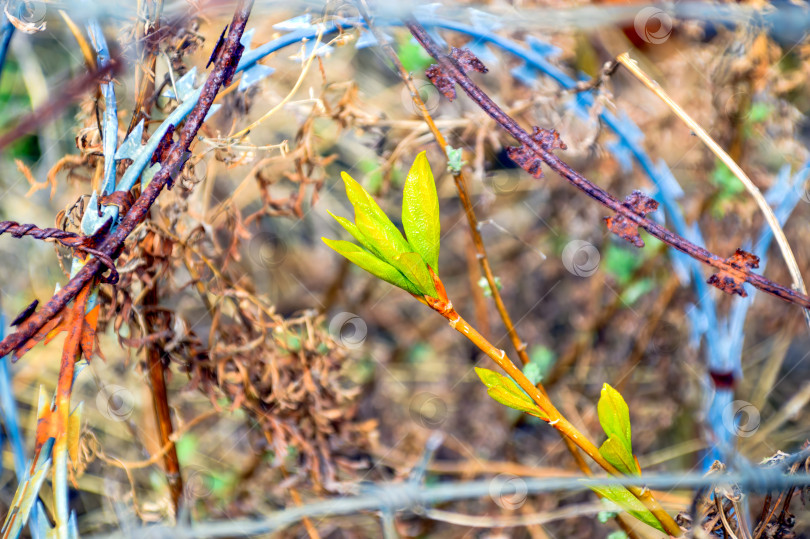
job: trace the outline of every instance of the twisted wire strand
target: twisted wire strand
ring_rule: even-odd
[[[10,234],[17,239],[27,236],[44,241],[55,241],[67,247],[96,257],[105,266],[110,269],[110,274],[102,278],[103,282],[114,284],[118,282],[119,276],[112,258],[103,252],[93,247],[94,237],[82,235],[55,228],[41,228],[33,224],[23,224],[13,221],[1,221],[0,226],[0,234]]]

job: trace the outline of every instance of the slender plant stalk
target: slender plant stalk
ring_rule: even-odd
[[[148,341],[146,345],[146,361],[151,392],[160,445],[164,446],[172,441],[172,436],[174,431],[169,404],[161,349],[155,341]],[[183,484],[179,461],[175,444],[171,445],[164,455],[165,474],[169,487],[172,503],[176,515],[182,503]],[[155,310],[158,304],[158,290],[159,282],[156,280],[144,298],[145,316],[148,331],[152,333],[159,330],[158,316]]]
[[[466,337],[495,362],[517,383],[548,416],[548,423],[590,457],[601,467],[610,474],[622,477],[622,473],[601,456],[597,447],[589,440],[556,409],[545,394],[532,384],[507,356],[503,350],[496,347],[489,342],[471,326],[451,307],[443,311],[435,309],[448,320],[451,326]],[[677,524],[655,499],[649,490],[636,487],[628,487],[631,493],[638,498],[657,519],[668,533],[675,536],[680,536],[682,532]]]
[[[489,286],[492,298],[522,365],[527,365],[530,359],[526,351],[527,343],[520,338],[498,288],[487,254],[485,245],[479,229],[479,223],[470,198],[464,171],[459,169],[452,174],[456,188],[468,222],[473,246],[480,268]],[[373,33],[380,47],[396,68],[402,80],[409,90],[413,101],[441,149],[446,155],[448,146],[447,141],[437,126],[420,95],[409,72],[405,68],[398,56],[384,36],[373,24],[365,4],[365,0],[358,0],[356,4],[367,24],[367,28]],[[592,475],[592,471],[574,441],[558,430],[565,445],[580,470],[586,475]],[[637,536],[628,524],[617,515],[617,522],[630,538]],[[548,400],[548,395],[542,383],[537,383],[537,388]]]

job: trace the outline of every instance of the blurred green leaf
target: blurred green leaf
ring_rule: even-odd
[[[711,176],[712,183],[720,188],[722,194],[729,196],[741,193],[745,191],[745,187],[742,183],[726,165],[721,160],[716,160],[714,169]]]
[[[206,486],[210,489],[211,493],[218,498],[221,498],[228,493],[233,486],[236,485],[239,479],[238,475],[232,472],[226,473],[211,472],[210,474],[205,477]]]
[[[660,531],[665,532],[664,529],[652,513],[626,488],[620,485],[612,485],[610,486],[590,487],[596,492],[605,498],[615,503],[634,517],[648,525]]]
[[[428,363],[436,353],[434,349],[429,343],[421,341],[416,341],[409,349],[407,353],[407,359],[408,363],[415,364]]]
[[[618,442],[622,444],[628,453],[632,456],[631,432],[631,428],[629,416],[629,408],[619,392],[612,388],[609,384],[605,383],[602,388],[600,397],[597,407],[599,421],[608,438],[616,438]]]
[[[178,459],[181,464],[186,465],[191,464],[193,456],[197,453],[197,451],[199,440],[193,433],[188,433],[178,439],[175,445]]]
[[[530,360],[530,364],[536,365],[539,369],[541,376],[545,376],[554,364],[556,360],[556,355],[552,349],[542,345],[534,345],[529,348],[528,353]]]
[[[759,102],[751,105],[746,120],[747,123],[760,123],[766,121],[773,115],[774,107],[767,103]]]
[[[409,36],[400,43],[398,49],[397,54],[405,69],[410,72],[419,72],[424,71],[427,67],[433,63],[433,59],[429,56],[419,44],[414,42]]]
[[[381,279],[407,291],[417,295],[424,294],[402,274],[394,267],[380,259],[373,254],[350,242],[338,240],[331,240],[327,238],[321,238],[325,243],[334,250],[365,270]]]
[[[630,280],[633,274],[644,261],[636,248],[630,249],[623,246],[618,246],[612,243],[607,243],[602,260],[602,268],[610,275],[621,285],[626,285]]]
[[[709,180],[719,189],[712,204],[711,210],[714,215],[719,217],[725,214],[729,202],[736,198],[745,191],[745,187],[742,183],[722,161],[716,160],[714,169]]]
[[[301,347],[301,338],[296,335],[290,334],[286,336],[286,349],[292,352],[296,352],[300,351]]]
[[[507,377],[490,370],[481,368],[475,368],[476,373],[487,388],[488,395],[498,402],[508,407],[524,412],[542,419],[547,420],[547,416],[534,402],[514,381]]]
[[[522,370],[527,379],[533,384],[536,385],[542,381],[543,376],[543,372],[542,367],[538,364],[530,361],[528,364],[526,364]]]
[[[597,519],[600,523],[605,524],[610,520],[616,517],[619,513],[615,511],[599,511],[597,514]],[[611,501],[610,504],[614,505]],[[603,497],[602,500],[606,500]]]
[[[368,192],[373,193],[378,193],[383,183],[383,177],[382,168],[376,159],[366,158],[360,160],[357,165],[358,169],[362,171],[364,176],[364,183]],[[394,168],[390,172],[394,184],[397,184],[398,169]]]
[[[649,278],[645,278],[629,284],[621,294],[621,299],[626,305],[631,306],[645,294],[655,289],[655,283],[653,279]]]
[[[405,183],[403,195],[402,218],[403,225],[409,244],[437,274],[440,245],[440,231],[439,204],[435,182],[425,151],[418,154],[409,172]]]

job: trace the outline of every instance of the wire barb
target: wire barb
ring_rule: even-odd
[[[747,293],[743,287],[746,273],[750,270],[759,267],[759,257],[749,252],[738,248],[735,253],[724,261],[731,267],[729,269],[723,270],[713,275],[708,279],[708,283],[729,294],[736,294],[742,297],[747,297]]]
[[[537,179],[543,179],[543,174],[542,168],[543,160],[534,151],[524,145],[507,147],[507,155],[517,164],[531,175]],[[534,125],[531,138],[541,146],[544,150],[549,151],[557,149],[566,150],[567,146],[560,138],[559,132],[555,130],[548,130]]]
[[[457,95],[454,87],[457,81],[455,77],[451,74],[446,72],[439,64],[433,64],[425,71],[426,75],[431,82],[448,100],[453,101]],[[482,73],[488,72],[486,66],[477,58],[473,52],[468,49],[461,49],[453,47],[449,58],[456,62],[456,66],[461,72],[466,73],[470,71],[476,71]]]
[[[615,215],[604,218],[610,231],[641,249],[645,245],[639,234],[639,224],[630,220],[623,214],[618,213]],[[645,218],[647,214],[652,212],[658,209],[659,203],[640,191],[636,190],[630,195],[628,195],[622,205],[640,217]]]

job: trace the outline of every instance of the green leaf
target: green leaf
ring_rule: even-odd
[[[611,485],[609,486],[590,487],[596,492],[605,498],[615,503],[634,517],[648,525],[658,530],[666,533],[666,531],[652,513],[625,487],[621,485]]]
[[[420,254],[426,263],[438,274],[438,263],[440,244],[440,229],[439,204],[435,182],[424,150],[416,158],[406,178],[403,195],[402,220],[407,239],[415,251]]]
[[[340,224],[367,250],[374,254],[379,258],[383,259],[384,257],[379,253],[376,250],[372,244],[360,231],[354,223],[347,219],[336,215],[329,211],[327,212]]]
[[[601,391],[601,395],[597,406],[599,421],[608,438],[614,437],[623,445],[626,452],[632,455],[631,433],[631,429],[628,406],[620,394],[608,384],[605,383]]]
[[[611,464],[624,474],[633,475],[642,475],[636,460],[632,453],[627,451],[623,443],[615,437],[611,436],[605,441],[599,449],[599,453]]]
[[[398,270],[419,289],[422,294],[432,297],[436,297],[437,293],[434,282],[427,268],[425,262],[419,254],[412,252],[404,253],[394,258],[393,263]]]
[[[346,173],[342,171],[341,175],[345,184],[347,195],[355,210],[355,223],[357,228],[373,247],[375,252],[379,253],[383,259],[390,261],[399,255],[413,250],[405,239],[402,234],[363,187]]]
[[[547,420],[548,416],[543,411],[514,381],[507,377],[490,370],[481,368],[475,368],[476,373],[487,388],[488,395],[498,402],[514,409],[524,412],[542,419]]]
[[[422,295],[422,292],[394,267],[380,259],[373,254],[350,242],[337,240],[331,240],[327,238],[321,238],[327,245],[363,269],[381,279],[407,291],[413,294]]]

